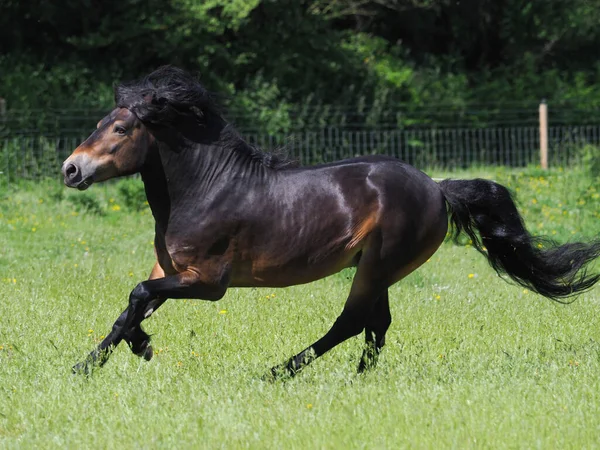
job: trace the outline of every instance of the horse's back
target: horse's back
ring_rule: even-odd
[[[308,176],[321,177],[331,174],[336,175],[338,180],[342,181],[346,178],[354,179],[358,176],[364,175],[365,179],[379,177],[387,183],[391,183],[390,188],[396,187],[402,189],[403,185],[412,185],[417,190],[426,190],[428,194],[435,196],[436,194],[442,195],[436,182],[423,172],[407,163],[394,157],[382,155],[366,155],[310,166],[303,166],[286,169],[288,173],[299,175],[304,174]]]
[[[345,243],[345,249],[361,249],[372,234],[380,234],[388,250],[401,246],[404,253],[417,253],[422,246],[437,246],[447,231],[447,217],[445,200],[438,184],[427,175],[414,167],[395,158],[375,155],[359,157],[311,167],[306,170],[296,169],[293,184],[298,188],[311,193],[304,201],[313,212],[307,217],[338,225],[328,228],[332,234],[336,228],[344,230],[344,238],[337,241]]]
[[[331,188],[342,189],[343,193],[360,191],[364,192],[376,190],[379,197],[379,202],[389,202],[390,206],[402,209],[407,206],[414,211],[426,207],[430,203],[436,207],[443,202],[443,196],[437,183],[427,175],[413,166],[394,157],[379,155],[367,155],[328,163],[305,167],[300,167],[288,170],[298,178],[305,178],[318,185],[331,183]],[[411,205],[416,201],[420,206]],[[365,198],[359,195],[358,201]]]

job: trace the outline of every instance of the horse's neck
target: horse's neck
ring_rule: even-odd
[[[157,151],[151,153],[147,162],[141,172],[141,176],[143,181],[147,200],[157,225],[157,231],[161,231],[164,234],[167,228],[171,207],[171,203],[168,191],[167,179]]]
[[[182,205],[186,207],[202,208],[202,202],[209,202],[215,197],[215,193],[223,187],[224,183],[234,179],[238,182],[247,177],[257,178],[265,170],[259,163],[243,152],[236,150],[235,146],[225,145],[218,142],[212,144],[198,144],[182,145],[175,149],[166,145],[159,144],[148,161],[142,175],[149,204],[159,227],[166,230],[171,210],[177,208]]]

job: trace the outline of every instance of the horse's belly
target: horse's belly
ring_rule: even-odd
[[[231,287],[283,287],[311,282],[328,276],[338,272],[343,269],[355,265],[356,256],[359,250],[351,249],[337,252],[316,260],[306,257],[300,257],[283,262],[268,258],[262,258],[233,265]]]

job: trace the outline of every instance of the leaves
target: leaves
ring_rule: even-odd
[[[25,2],[5,0],[0,7],[0,95],[7,100],[9,108],[111,108],[113,83],[136,78],[163,64],[174,64],[199,73],[208,88],[226,95],[238,125],[273,131],[327,122],[333,111],[361,111],[369,123],[378,123],[401,102],[413,105],[482,103],[547,99],[551,103],[568,102],[600,105],[600,65],[594,63],[600,43],[600,11],[590,0],[549,0],[545,2],[514,0],[300,0],[210,0],[203,2],[192,0],[126,0],[45,2],[41,0]]]

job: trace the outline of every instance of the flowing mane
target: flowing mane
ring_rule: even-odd
[[[214,95],[210,92],[192,75],[178,68],[170,66],[163,66],[139,80],[120,84],[114,87],[116,107],[129,109],[145,124],[173,127],[182,117],[195,117],[200,124],[205,124],[205,116],[215,116],[227,123],[223,117],[223,112]],[[252,160],[259,161],[266,167],[277,169],[296,166],[297,162],[286,158],[282,154],[265,152],[246,142],[231,124],[227,124],[221,140],[221,144],[236,151],[248,154]]]

